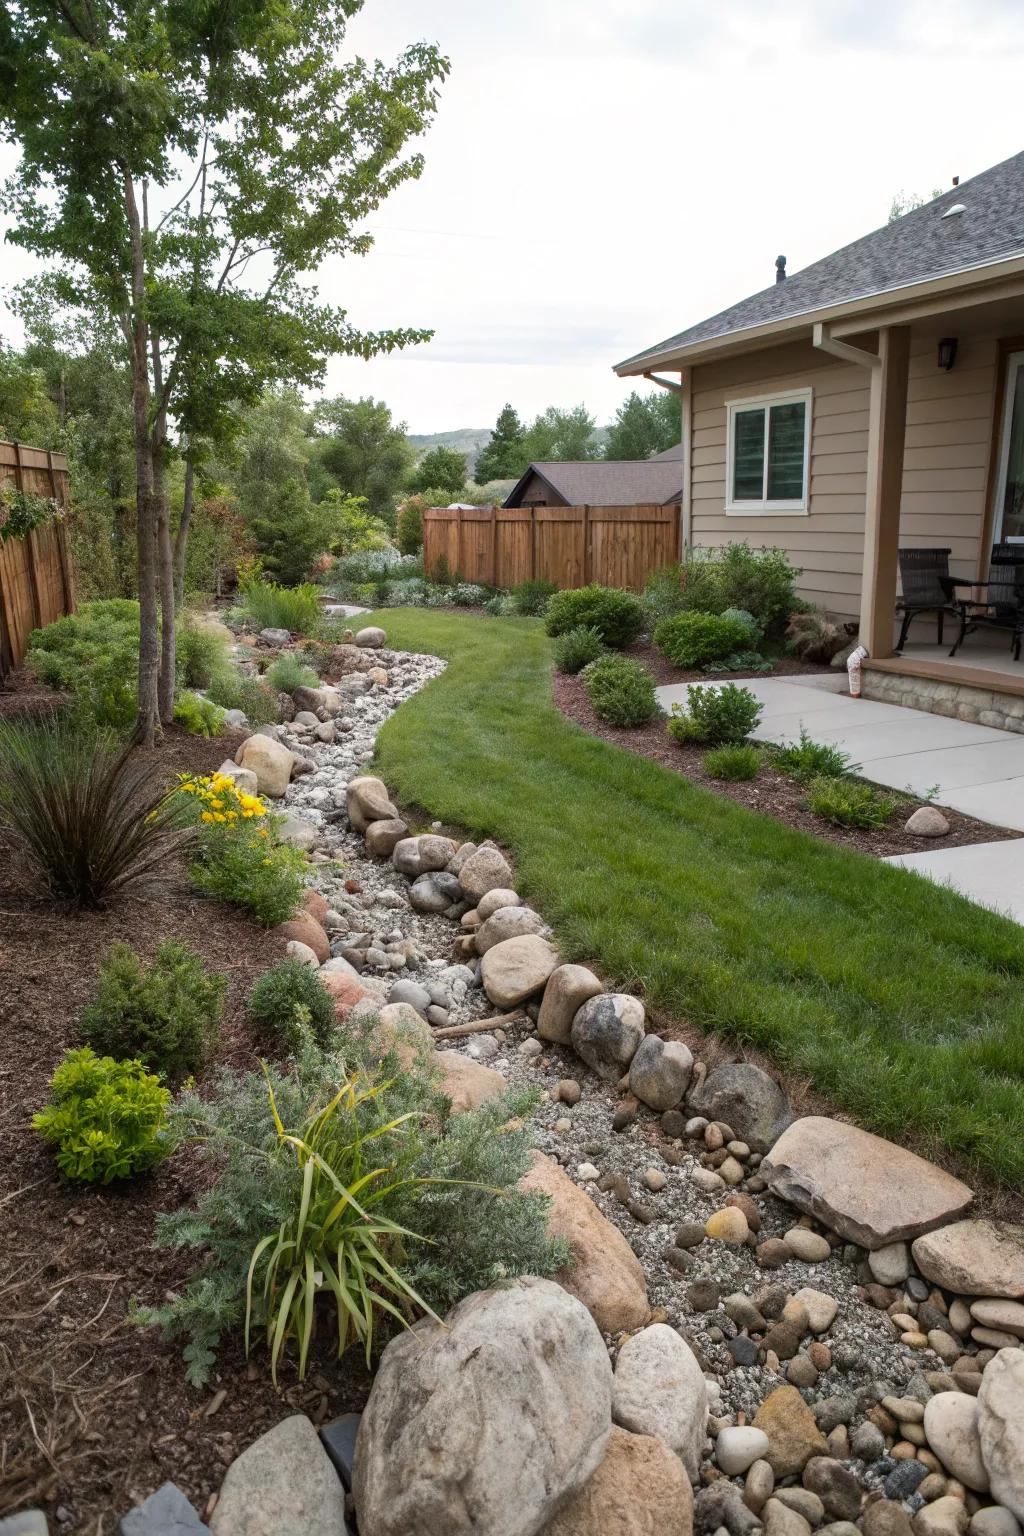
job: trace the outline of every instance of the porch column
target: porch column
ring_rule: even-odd
[[[893,655],[894,610],[896,598],[900,515],[907,399],[910,328],[903,325],[879,329],[878,351],[879,365],[871,369],[863,569],[860,620],[860,641],[875,659]]]
[[[693,533],[692,522],[692,466],[693,370],[691,365],[684,365],[680,370],[680,380],[682,391],[682,421],[681,425],[682,465],[680,520],[680,557],[685,558],[686,550],[692,542]]]

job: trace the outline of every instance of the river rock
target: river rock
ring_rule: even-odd
[[[293,756],[289,749],[273,738],[257,734],[244,740],[236,751],[236,764],[255,775],[259,794],[272,798],[281,798],[285,793],[292,776]]]
[[[993,1497],[1012,1511],[1019,1521],[1024,1522],[1024,1349],[1000,1349],[984,1369],[978,1397],[978,1427],[983,1461],[988,1474]]]
[[[456,851],[454,840],[430,832],[420,836],[417,840],[420,871],[429,872],[446,870]]]
[[[636,1433],[657,1435],[679,1456],[692,1483],[697,1479],[707,1423],[707,1392],[703,1374],[694,1354],[676,1330],[663,1323],[653,1324],[632,1335],[620,1349],[614,1373],[612,1408],[614,1421]]]
[[[408,830],[407,825],[398,817],[372,821],[367,827],[365,833],[365,842],[368,853],[375,858],[390,859],[397,844],[407,838]]]
[[[372,822],[380,820],[394,821],[399,819],[397,808],[391,803],[386,786],[380,779],[372,776],[363,776],[352,779],[348,784],[346,791],[346,808],[350,823],[355,831],[363,834]]]
[[[306,945],[314,952],[320,966],[330,959],[330,942],[326,931],[309,912],[299,909],[293,917],[278,925],[272,930],[277,936],[286,941],[293,940]]]
[[[840,1461],[830,1456],[817,1456],[811,1458],[804,1467],[802,1478],[803,1486],[820,1499],[826,1513],[834,1520],[855,1520],[860,1513],[861,1495],[859,1483],[851,1471]]]
[[[480,846],[462,866],[459,872],[459,881],[468,897],[477,902],[488,892],[498,887],[506,888],[512,885],[513,872],[508,862],[497,847],[485,844]]]
[[[358,1431],[353,1489],[361,1536],[535,1536],[585,1484],[603,1461],[611,1427],[611,1366],[600,1334],[583,1306],[554,1282],[528,1277],[498,1289],[474,1293],[454,1308],[443,1327],[428,1319],[399,1334],[385,1348]]]
[[[999,1330],[1024,1339],[1024,1303],[1005,1299],[989,1298],[973,1302],[970,1307],[970,1315],[978,1323],[987,1328]]]
[[[547,934],[549,931],[542,918],[534,910],[522,905],[499,908],[488,917],[475,932],[474,940],[477,953],[483,955],[496,944],[508,939],[525,935]]]
[[[355,634],[355,645],[361,648],[378,649],[385,647],[387,643],[387,635],[384,629],[376,626],[369,626],[359,630]]]
[[[260,641],[269,646],[274,647],[286,646],[290,643],[291,637],[290,631],[284,628],[268,626],[261,630],[258,637]]]
[[[403,1001],[390,1002],[379,1008],[377,1034],[381,1049],[385,1051],[392,1050],[406,1070],[412,1070],[416,1064],[425,1058],[431,1058],[431,1065],[437,1062],[433,1037],[429,1026],[410,1003]]]
[[[462,1113],[504,1093],[509,1085],[501,1074],[456,1050],[437,1051],[433,1060],[442,1073],[441,1091],[451,1101],[453,1113]]]
[[[298,1413],[284,1419],[250,1445],[228,1468],[209,1526],[214,1536],[281,1536],[282,1531],[301,1531],[304,1536],[337,1536],[344,1528],[344,1493],[342,1485],[310,1419]]]
[[[420,874],[414,881],[409,890],[409,902],[414,910],[422,913],[439,915],[447,911],[461,899],[462,893],[457,878],[443,871]]]
[[[720,1431],[715,1444],[715,1458],[720,1469],[729,1477],[744,1474],[756,1460],[763,1460],[769,1448],[768,1438],[764,1431],[751,1425],[738,1426],[727,1426]]]
[[[802,1211],[812,1215],[850,1241],[870,1250],[919,1236],[959,1214],[972,1200],[972,1191],[953,1176],[911,1152],[855,1126],[820,1116],[808,1116],[793,1123],[784,1131],[759,1169],[772,1191]]]
[[[584,1003],[575,1016],[571,1030],[571,1042],[578,1055],[600,1076],[608,1081],[617,1082],[629,1066],[644,1036],[644,1007],[637,998],[624,994],[601,994]]]
[[[745,1504],[738,1488],[725,1479],[718,1479],[709,1486],[699,1489],[693,1500],[694,1529],[697,1536],[710,1536],[723,1529],[731,1536],[751,1536],[762,1528],[762,1518]]]
[[[535,1150],[530,1154],[533,1167],[520,1181],[519,1189],[541,1193],[551,1200],[547,1222],[552,1235],[565,1239],[572,1251],[573,1263],[558,1275],[559,1282],[586,1307],[603,1333],[612,1334],[644,1326],[650,1313],[643,1267],[619,1229],[605,1218],[592,1199],[579,1188],[557,1163]]]
[[[693,1536],[693,1493],[680,1461],[658,1437],[633,1434],[613,1424],[601,1464],[581,1490],[573,1496],[545,1529],[542,1536]]]
[[[949,1474],[978,1492],[988,1492],[989,1482],[983,1461],[978,1423],[979,1417],[978,1398],[955,1391],[934,1394],[924,1406],[924,1433],[929,1446]]]
[[[964,1500],[947,1494],[926,1505],[915,1514],[911,1522],[914,1536],[964,1536],[969,1522]]]
[[[868,1263],[872,1275],[879,1284],[889,1287],[899,1286],[907,1279],[910,1271],[910,1258],[907,1244],[903,1242],[895,1242],[871,1251],[868,1256]]]
[[[704,1081],[690,1093],[687,1103],[694,1113],[705,1117],[710,1121],[723,1121],[755,1152],[764,1153],[772,1146],[791,1118],[789,1102],[781,1087],[755,1064],[745,1062],[729,1063],[713,1068]]]
[[[913,1246],[914,1261],[922,1275],[933,1282],[962,1295],[1024,1299],[1024,1228],[984,1218],[955,1222],[918,1239]]]
[[[602,985],[596,976],[584,966],[573,964],[557,966],[552,973],[545,988],[537,1023],[537,1031],[541,1038],[566,1045],[570,1043],[572,1024],[576,1014],[585,1003],[602,992]]]
[[[482,924],[500,908],[518,906],[522,904],[521,898],[515,891],[508,888],[497,887],[488,891],[478,900],[476,910]],[[465,863],[476,850],[475,845],[467,845],[470,851],[462,862]],[[451,872],[458,873],[458,869],[454,869],[449,865]]]
[[[815,1420],[814,1415],[795,1387],[786,1385],[777,1388],[761,1403],[752,1422],[768,1436],[769,1446],[765,1456],[777,1479],[800,1473],[812,1456],[821,1456],[827,1454],[827,1443]]]
[[[541,990],[558,964],[558,953],[547,940],[535,935],[526,935],[505,940],[491,947],[482,958],[480,965],[481,982],[488,998],[498,1008],[511,1009]]]
[[[643,1038],[630,1063],[629,1084],[631,1092],[646,1105],[660,1113],[673,1108],[680,1103],[687,1089],[693,1069],[693,1054],[683,1042],[665,1041],[652,1032]]]

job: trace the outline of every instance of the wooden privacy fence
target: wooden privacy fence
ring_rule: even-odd
[[[681,559],[679,505],[649,505],[623,506],[546,506],[511,508],[431,508],[424,512],[424,569],[432,577],[444,559],[451,574],[464,581],[506,588],[534,579],[547,579],[566,589],[594,583],[611,587],[641,589],[652,572]]]
[[[57,519],[47,521],[20,539],[0,540],[0,681],[23,660],[31,630],[45,626],[74,609],[73,579],[64,523]],[[65,508],[69,505],[69,482],[67,460],[63,455],[17,443],[0,441],[0,487],[13,486],[26,494],[52,498]]]

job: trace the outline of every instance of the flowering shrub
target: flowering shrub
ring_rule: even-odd
[[[151,1168],[171,1147],[165,1119],[172,1095],[138,1060],[117,1061],[110,1057],[98,1057],[88,1046],[67,1052],[51,1081],[52,1101],[33,1116],[33,1127],[57,1148],[56,1161],[62,1173],[72,1180],[107,1183]]]
[[[189,797],[195,808],[195,818],[201,826],[234,825],[241,821],[249,821],[267,817],[267,807],[259,796],[250,794],[241,789],[232,778],[219,772],[202,776],[179,774],[178,793]]]
[[[263,800],[240,789],[232,778],[219,772],[204,776],[180,776],[178,793],[187,799],[200,834],[199,857],[192,866],[191,877],[199,889],[214,898],[247,908],[268,928],[289,919],[294,913],[304,888],[302,854],[277,838],[279,819],[269,814]]]

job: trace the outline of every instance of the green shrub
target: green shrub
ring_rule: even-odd
[[[245,1323],[249,1277],[253,1329],[282,1314],[288,1339],[297,1339],[301,1359],[306,1322],[289,1314],[283,1288],[290,1261],[279,1243],[295,1234],[311,1144],[323,1157],[323,1171],[310,1182],[310,1221],[297,1256],[309,1254],[341,1324],[340,1343],[405,1320],[387,1313],[388,1290],[399,1277],[399,1314],[432,1307],[443,1314],[461,1297],[521,1274],[551,1275],[567,1260],[566,1246],[548,1236],[545,1199],[518,1191],[517,1182],[530,1165],[528,1129],[508,1126],[509,1116],[529,1113],[529,1097],[508,1095],[456,1117],[428,1074],[405,1070],[392,1054],[377,1066],[380,1049],[371,1025],[344,1026],[330,1053],[308,1041],[286,1073],[269,1064],[265,1074],[222,1071],[211,1092],[183,1094],[172,1114],[178,1133],[195,1138],[212,1174],[195,1210],[179,1210],[158,1218],[158,1244],[197,1250],[195,1275],[169,1304],[138,1315],[141,1323],[161,1322],[170,1337],[184,1337],[189,1379],[199,1387],[210,1379],[221,1340]],[[369,1212],[364,1231],[392,1268],[387,1287],[373,1258],[363,1277],[347,1267],[354,1252],[365,1259],[373,1248],[358,1249],[359,1211],[338,1197],[366,1178],[357,1200]],[[333,1283],[339,1274],[357,1302],[354,1309]],[[303,1150],[284,1143],[281,1130],[294,1132]],[[338,1206],[338,1222],[326,1220],[326,1206]],[[359,1075],[338,1094],[345,1071]]]
[[[279,842],[260,840],[257,832],[246,829],[207,841],[201,857],[192,867],[191,876],[197,887],[210,897],[248,909],[265,927],[272,927],[294,916],[304,888],[304,861],[299,851]]]
[[[56,1160],[61,1173],[75,1181],[106,1183],[148,1170],[171,1149],[166,1117],[172,1094],[136,1060],[117,1061],[109,1057],[97,1057],[89,1047],[68,1051],[51,1079],[52,1100],[33,1116],[32,1124],[45,1140],[57,1147]]]
[[[277,692],[261,679],[243,675],[233,666],[215,675],[208,690],[210,699],[223,709],[237,709],[242,711],[251,725],[258,726],[277,722],[280,714]]]
[[[110,599],[82,604],[76,614],[63,617],[51,625],[30,634],[27,663],[45,685],[72,694],[77,707],[101,726],[125,730],[134,723],[137,712],[137,680],[139,637],[139,604],[125,599]]]
[[[654,630],[654,643],[670,663],[681,668],[700,668],[747,648],[750,630],[743,620],[694,611],[681,613],[661,621]]]
[[[0,722],[0,826],[14,845],[20,858],[51,896],[84,907],[98,907],[116,891],[151,872],[180,847],[188,835],[187,822],[175,797],[169,797],[150,766],[123,749],[112,735],[84,728],[72,719],[58,717],[32,722]]]
[[[266,671],[266,681],[277,691],[290,694],[300,687],[319,687],[319,679],[315,671],[310,667],[308,658],[303,652],[282,652]]]
[[[556,665],[561,672],[569,674],[579,673],[583,668],[603,655],[605,648],[597,630],[590,627],[580,626],[566,631],[555,638],[552,647]]]
[[[616,726],[633,727],[647,724],[658,711],[653,678],[640,663],[629,658],[608,655],[587,665],[582,672],[584,689],[599,719]]]
[[[741,743],[734,745],[725,745],[708,752],[704,758],[704,766],[711,777],[732,782],[748,781],[756,777],[762,763],[762,753],[752,744]]]
[[[402,555],[417,555],[423,547],[423,513],[429,504],[420,496],[414,496],[409,498],[398,507],[395,528],[397,548]]]
[[[667,726],[670,736],[680,742],[694,741],[713,745],[742,743],[756,725],[763,707],[751,691],[738,685],[730,683],[715,687],[693,684],[687,690],[688,703],[685,711],[678,705],[672,705],[672,717]]]
[[[664,619],[684,610],[688,606],[684,597],[683,582],[686,567],[681,563],[657,569],[647,580],[642,597],[649,624],[652,628]]]
[[[545,628],[548,635],[555,637],[571,629],[583,626],[595,628],[604,643],[613,649],[621,649],[633,642],[644,629],[645,613],[641,600],[634,593],[593,585],[559,592],[551,597],[546,614]]]
[[[208,689],[214,677],[228,666],[227,644],[223,637],[186,617],[176,628],[176,660],[179,686],[190,689]]]
[[[336,1028],[333,1000],[312,969],[298,960],[289,958],[270,968],[259,977],[249,992],[247,1007],[248,1019],[262,1037],[279,1045],[290,1055],[298,1054],[305,1033],[310,1032],[318,1044],[327,1047]]]
[[[809,785],[808,805],[813,814],[832,824],[849,828],[867,829],[881,827],[889,818],[898,803],[892,798],[881,794],[868,784],[846,779],[826,776],[813,779]]]
[[[761,641],[763,633],[760,623],[749,611],[736,607],[731,607],[723,611],[720,616],[721,620],[731,621],[744,627],[746,631],[746,643],[745,647],[748,651],[755,652]]]
[[[860,765],[853,763],[849,755],[830,743],[817,743],[810,736],[802,724],[798,742],[788,744],[776,749],[774,753],[775,762],[780,771],[801,783],[808,783],[817,778],[839,778],[858,771]]]
[[[174,1085],[201,1070],[215,1049],[226,984],[224,977],[207,973],[199,957],[178,940],[168,939],[162,943],[148,969],[129,946],[115,942],[101,958],[96,997],[82,1013],[83,1038],[101,1055],[135,1059]]]
[[[221,733],[224,723],[224,711],[210,699],[201,697],[194,693],[186,691],[180,694],[174,702],[173,720],[190,733],[210,739]]]
[[[289,588],[270,582],[258,581],[250,585],[245,592],[245,605],[252,622],[259,628],[281,628],[299,634],[314,634],[319,626],[321,615],[318,587],[310,582]]]
[[[525,581],[511,590],[516,613],[522,616],[542,616],[546,613],[551,599],[559,589],[557,583],[543,578]]]
[[[491,616],[504,617],[515,616],[517,611],[513,597],[508,593],[497,593],[484,603],[484,611]]]
[[[773,664],[758,652],[743,651],[732,653],[719,662],[711,663],[704,669],[710,674],[734,673],[738,672],[753,673],[770,673]]]
[[[774,548],[752,549],[747,543],[732,543],[720,549],[691,548],[682,563],[654,572],[645,586],[644,602],[651,620],[657,622],[685,610],[719,614],[738,609],[752,615],[763,635],[780,636],[793,609],[799,604],[795,596],[795,581],[800,572],[791,565],[785,552]],[[735,649],[754,649],[760,639]]]

